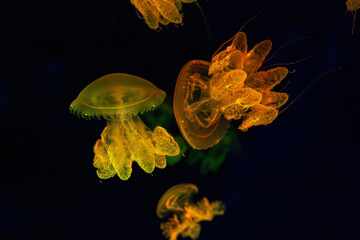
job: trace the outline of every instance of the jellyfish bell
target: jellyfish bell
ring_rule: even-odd
[[[82,118],[103,118],[107,120],[112,120],[121,117],[130,117],[153,109],[159,106],[163,101],[165,99],[166,93],[156,87],[155,85],[144,79],[133,75],[122,73],[112,73],[99,78],[83,89],[75,100],[70,104],[70,111]]]
[[[180,130],[187,142],[195,149],[206,149],[218,143],[223,137],[229,126],[229,121],[223,117],[216,106],[217,103],[210,98],[209,91],[210,78],[208,74],[210,63],[202,60],[193,60],[185,64],[179,74],[175,89],[173,105],[175,117]]]
[[[174,156],[179,154],[180,150],[172,136],[168,134],[166,130],[159,126],[152,131],[143,123],[138,114],[158,107],[163,101],[166,94],[151,83],[144,79],[133,75],[121,73],[115,73],[106,75],[94,81],[81,91],[79,95],[70,105],[70,111],[78,116],[86,119],[97,118],[103,118],[107,121],[107,125],[94,147],[94,165],[97,169],[98,178],[105,179],[112,177],[116,174],[123,180],[127,180],[130,176],[132,171],[132,162],[136,161],[143,170],[148,173],[152,173],[155,167],[161,168],[165,168],[166,164],[166,160],[165,155]]]
[[[193,196],[198,193],[198,189],[196,185],[187,183],[183,183],[185,184],[179,184],[174,186],[167,190],[159,200],[156,212],[157,214],[160,218],[164,218],[170,215],[171,214],[179,212],[184,212],[184,204],[192,201]]]

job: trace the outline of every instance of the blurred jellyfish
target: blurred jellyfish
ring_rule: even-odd
[[[200,221],[211,221],[215,215],[223,215],[225,211],[225,205],[220,201],[209,202],[207,198],[203,197],[200,201],[194,202],[193,200],[193,196],[198,193],[198,188],[192,184],[180,184],[172,187],[166,191],[158,202],[157,211],[157,215],[161,218],[170,217],[168,221],[161,224],[160,227],[165,237],[171,240],[176,240],[178,235],[184,237],[189,237],[192,239],[197,239],[201,230]]]
[[[353,19],[352,34],[354,33],[354,29],[356,17],[357,10],[360,8],[360,0],[347,0],[346,3],[347,11],[352,12]]]
[[[198,1],[196,0],[130,0],[131,4],[134,5],[137,10],[145,21],[149,28],[154,29],[159,29],[159,24],[166,26],[170,23],[178,24],[182,24],[182,15],[178,12],[182,10],[182,3],[190,3]]]
[[[248,51],[247,41],[245,33],[239,31],[233,38],[231,45],[213,57],[211,63],[200,60],[193,60],[187,63],[180,72],[176,84],[174,96],[174,114],[181,132],[188,143],[195,149],[206,149],[218,143],[224,136],[231,120],[242,120],[238,129],[244,132],[253,126],[268,125],[277,117],[279,108],[287,102],[288,94],[271,91],[272,89],[286,77],[288,70],[284,67],[278,67],[265,71],[259,71],[272,46],[272,42],[268,39],[255,45],[252,50]]]
[[[98,178],[105,179],[112,177],[116,174],[123,180],[127,180],[130,176],[132,171],[132,162],[136,161],[141,168],[147,173],[152,173],[155,167],[161,168],[165,168],[166,164],[166,160],[165,155],[175,156],[179,154],[179,147],[172,136],[170,136],[164,128],[158,126],[152,131],[144,124],[138,115],[158,107],[164,99],[166,94],[151,83],[146,80],[136,76],[122,73],[115,73],[106,75],[96,80],[83,89],[75,100],[70,104],[70,111],[78,116],[86,119],[97,118],[103,118],[107,121],[107,125],[101,135],[101,139],[97,140],[94,149],[94,165],[97,169]]]

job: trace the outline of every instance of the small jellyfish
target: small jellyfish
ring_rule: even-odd
[[[195,149],[206,149],[218,143],[224,136],[231,120],[242,120],[238,129],[245,132],[252,126],[265,125],[269,124],[277,117],[279,108],[287,102],[288,94],[271,91],[272,89],[286,77],[288,70],[284,67],[278,67],[264,71],[259,70],[271,49],[272,43],[269,39],[255,45],[252,50],[248,51],[247,41],[245,33],[239,31],[233,38],[231,45],[213,57],[211,63],[200,60],[194,60],[187,63],[180,72],[176,84],[174,96],[174,114],[181,132],[189,144]]]
[[[357,10],[360,8],[360,0],[347,0],[346,3],[347,11],[352,12],[353,20],[352,33],[354,33],[354,29],[356,17]]]
[[[178,24],[182,24],[182,16],[179,11],[181,11],[182,7],[182,3],[190,3],[198,1],[196,0],[130,0],[131,4],[134,5],[137,10],[145,21],[149,28],[154,29],[159,29],[159,24],[166,26],[170,23]]]
[[[94,150],[95,155],[93,164],[97,169],[97,176],[102,179],[107,179],[117,174],[123,180],[129,179],[132,171],[132,162],[136,161],[141,168],[147,173],[152,173],[155,167],[162,168],[166,168],[166,160],[165,155],[174,156],[179,154],[180,149],[173,137],[163,128],[158,126],[152,131],[144,124],[138,115],[158,107],[163,101],[166,94],[151,83],[146,80],[136,76],[122,73],[116,73],[103,76],[93,82],[83,89],[75,100],[70,104],[70,111],[74,114],[86,119],[97,118],[103,118],[107,121],[107,125],[101,134],[101,138],[95,143]]]
[[[215,215],[223,215],[225,211],[225,205],[220,201],[214,201],[210,203],[208,199],[205,197],[195,203],[193,200],[193,196],[198,193],[198,189],[195,185],[186,183],[188,184],[181,184],[173,186],[165,192],[159,201],[156,212],[159,217],[162,218],[170,217],[167,222],[162,223],[160,227],[165,237],[171,240],[176,240],[178,235],[184,237],[189,237],[196,240],[199,236],[201,230],[200,221],[212,221]]]

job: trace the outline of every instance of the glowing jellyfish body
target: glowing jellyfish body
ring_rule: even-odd
[[[179,11],[182,9],[182,3],[189,3],[196,2],[196,0],[130,0],[131,4],[137,9],[144,19],[149,28],[154,29],[159,29],[159,24],[164,25],[168,25],[170,22],[176,24],[182,24],[182,16]]]
[[[130,176],[132,171],[132,162],[136,161],[143,170],[148,173],[152,173],[155,167],[161,168],[165,168],[166,164],[166,160],[165,155],[174,156],[179,154],[179,148],[172,136],[170,136],[164,128],[158,126],[152,131],[143,123],[138,114],[155,108],[161,104],[165,97],[165,93],[146,80],[136,76],[120,73],[106,75],[96,80],[83,89],[76,99],[71,103],[70,108],[71,112],[79,116],[87,119],[92,118],[103,118],[107,121],[107,125],[101,135],[101,139],[97,140],[94,149],[94,165],[97,169],[98,178],[105,179],[112,177],[116,174],[123,180],[127,180]]]
[[[232,44],[212,58],[211,63],[199,60],[190,61],[185,65],[178,76],[174,97],[174,111],[176,119],[182,134],[189,144],[196,149],[206,149],[216,144],[222,139],[231,120],[241,120],[238,130],[247,131],[251,126],[266,125],[272,122],[278,116],[278,108],[285,104],[288,99],[288,94],[270,91],[286,77],[288,70],[284,67],[279,67],[264,71],[258,71],[271,49],[272,44],[270,40],[266,40],[254,46],[252,50],[248,51],[247,41],[245,33],[239,31],[233,38]]]
[[[178,235],[185,237],[189,237],[192,239],[197,239],[201,230],[200,221],[211,221],[215,215],[223,215],[225,211],[225,205],[220,201],[214,201],[210,203],[207,198],[203,197],[200,201],[194,203],[193,196],[198,193],[198,188],[192,184],[180,184],[172,187],[166,191],[158,202],[157,211],[157,215],[161,218],[165,218],[171,216],[167,222],[162,223],[160,227],[163,232],[164,236],[171,240],[176,240]]]

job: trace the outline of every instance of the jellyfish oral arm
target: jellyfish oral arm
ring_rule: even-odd
[[[152,173],[155,167],[162,168],[166,167],[166,160],[164,155],[175,155],[179,154],[179,148],[174,139],[161,127],[156,127],[154,131],[151,131],[143,122],[137,114],[136,116],[124,118],[119,117],[119,119],[108,121],[106,127],[101,135],[101,143],[104,147],[100,150],[94,146],[95,156],[101,156],[108,159],[107,165],[111,165],[113,170],[122,180],[126,180],[130,177],[132,170],[132,162],[136,161],[141,168],[147,173]],[[104,168],[98,165],[98,176],[101,178],[103,172],[108,170],[110,167]]]

